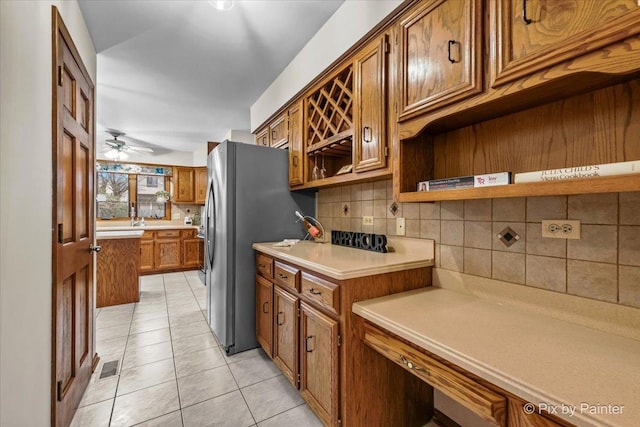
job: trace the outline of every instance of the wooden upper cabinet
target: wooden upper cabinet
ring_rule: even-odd
[[[399,22],[399,33],[401,57],[401,94],[399,120],[461,100],[482,91],[482,24],[481,0],[431,0],[421,2]]]
[[[579,56],[640,33],[640,4],[635,0],[491,0],[492,30],[497,36],[493,48],[495,52],[492,87],[498,86],[537,72],[561,62]]]
[[[355,103],[356,107],[354,141],[354,170],[359,171],[364,171],[386,167],[387,140],[386,135],[387,71],[387,59],[389,48],[386,34],[384,36],[365,47],[354,62],[355,76]]]
[[[290,108],[288,112],[289,120],[289,134],[288,138],[289,142],[289,186],[300,185],[304,183],[303,156],[303,127],[304,123],[303,118],[303,114],[304,110],[302,106],[302,101],[299,101]]]
[[[195,204],[205,204],[208,176],[206,167],[199,167],[195,169]]]
[[[286,112],[280,116],[273,121],[269,126],[270,147],[278,148],[288,143],[288,119]]]
[[[174,184],[174,203],[193,203],[195,199],[195,175],[194,168],[188,167],[175,167],[173,176]]]
[[[269,146],[270,146],[269,132],[269,128],[267,127],[257,134],[256,135],[256,145]]]

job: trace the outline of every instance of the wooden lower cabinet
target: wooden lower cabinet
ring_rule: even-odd
[[[197,229],[165,229],[161,230],[146,230],[140,240],[140,261],[139,274],[152,274],[176,271],[191,270],[202,268],[204,253],[204,247],[203,240],[197,238]]]
[[[268,355],[272,357],[273,323],[273,317],[272,313],[273,301],[273,284],[268,280],[258,275],[256,277],[256,332],[258,341]]]
[[[108,239],[100,240],[101,251],[97,259],[96,302],[96,308],[108,306],[138,302],[140,298],[138,274],[140,259],[139,255],[140,239],[136,238],[129,239]]]
[[[298,306],[299,298],[276,285],[274,287],[273,310],[273,360],[292,384],[298,389]]]
[[[301,362],[300,373],[300,392],[313,410],[326,425],[336,425],[338,421],[338,371],[339,325],[337,321],[323,314],[304,302],[300,302],[300,358]]]
[[[140,244],[140,271],[141,273],[153,271],[154,267],[154,242],[153,238],[149,239],[141,239]]]
[[[181,267],[181,242],[180,238],[167,238],[156,240],[154,249],[155,253],[155,262],[154,264],[156,269],[169,269]]]
[[[200,247],[201,239],[195,238],[190,239],[184,239],[182,245],[182,250],[183,260],[182,265],[185,267],[192,267],[196,268],[200,265],[202,256],[200,252]]]

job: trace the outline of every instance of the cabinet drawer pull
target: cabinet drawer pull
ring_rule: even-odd
[[[276,130],[272,130],[271,134],[272,138],[272,139],[276,139]]]
[[[407,368],[415,371],[419,371],[423,372],[427,375],[429,375],[427,371],[417,366],[412,362],[401,355],[400,357],[401,361]]]
[[[306,337],[305,338],[305,351],[309,353],[313,352],[314,351],[313,347],[311,350],[309,347],[309,340],[315,337],[313,336],[308,336]]]
[[[370,143],[372,140],[372,132],[371,127],[367,126],[364,126],[363,129],[363,141],[366,143]]]
[[[453,59],[451,55],[451,47],[457,43],[455,40],[449,40],[448,43],[448,51],[447,49],[448,55],[448,59],[451,63],[455,63],[457,61]]]
[[[314,295],[321,295],[321,291],[319,291],[314,288],[310,288],[309,290],[309,294],[310,293]]]
[[[532,20],[527,17],[527,0],[522,0],[522,17],[525,24],[526,25],[528,25],[532,23]]]
[[[264,264],[260,264],[259,262],[258,267],[261,268],[266,268],[266,265]]]
[[[298,157],[297,155],[293,155],[292,158],[292,163],[294,167],[297,167],[298,165]]]
[[[269,302],[267,301],[266,300],[263,304],[263,308],[262,309],[263,313],[267,314],[268,312],[269,314],[268,306]]]
[[[284,315],[284,312],[278,312],[276,318],[276,322],[278,326],[282,326],[284,323],[284,319],[281,323],[280,319],[280,315]]]
[[[284,280],[288,279],[288,276],[281,273],[278,274],[279,278],[280,278]]]

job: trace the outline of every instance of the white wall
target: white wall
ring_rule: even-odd
[[[278,109],[282,106],[340,56],[345,52],[392,11],[401,4],[403,0],[346,0],[343,4],[314,36],[270,86],[250,108],[252,132]]]
[[[51,350],[51,300],[52,296],[51,253],[52,165],[51,80],[52,57],[51,52],[51,1],[35,1],[1,0],[0,5],[0,139],[0,276],[0,423],[3,427],[24,426],[50,426]],[[94,82],[96,75],[96,59],[95,50],[76,1],[55,1]]]
[[[250,144],[255,144],[255,138],[253,134],[249,131],[241,130],[229,130],[225,135],[224,140],[228,140],[232,141],[245,143]]]
[[[190,166],[194,166],[194,152],[186,151],[171,151],[167,153],[158,153],[157,151],[151,156],[145,153],[139,154],[129,152],[127,159],[121,161],[124,163],[148,163],[164,165]],[[112,161],[104,156],[104,153],[97,152],[95,157],[100,160]]]

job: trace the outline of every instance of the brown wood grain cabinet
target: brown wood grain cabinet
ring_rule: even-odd
[[[139,270],[140,274],[152,274],[177,271],[191,270],[201,268],[203,263],[204,251],[204,242],[197,238],[197,229],[164,229],[162,230],[146,230],[140,240],[140,266]]]
[[[181,240],[179,237],[173,238],[169,237],[165,238],[159,237],[154,241],[154,255],[155,253],[154,268],[157,270],[161,270],[179,268],[181,267]]]
[[[188,167],[174,167],[173,183],[174,187],[173,194],[173,202],[178,203],[194,203],[195,199],[195,173],[194,168]]]
[[[101,307],[138,302],[140,298],[138,276],[140,261],[140,238],[130,239],[105,239],[99,240],[101,250],[97,259],[96,307]]]
[[[182,246],[182,267],[192,267],[197,268],[200,264],[203,255],[200,250],[201,240],[196,235],[197,233],[195,229],[181,230]]]
[[[270,147],[279,148],[283,146],[288,143],[288,116],[286,112],[278,117],[270,123],[269,128]]]
[[[195,204],[205,204],[207,188],[208,180],[208,173],[206,167],[196,167],[195,170]]]
[[[421,2],[400,21],[399,26],[401,61],[401,91],[400,118],[425,112],[460,100],[482,91],[482,44],[482,13],[481,0],[432,0]]]
[[[256,256],[256,331],[259,343],[300,393],[325,425],[369,426],[374,425],[412,426],[425,424],[432,414],[426,409],[433,396],[428,386],[369,349],[359,338],[359,324],[353,322],[351,307],[353,302],[426,286],[431,280],[430,267],[344,280],[337,280],[257,251]],[[272,336],[270,341],[267,318],[271,318]],[[271,313],[268,313],[269,301],[273,301]]]
[[[269,146],[270,146],[269,130],[268,126],[256,134],[256,145]]]
[[[140,272],[150,272],[154,270],[154,239],[155,233],[152,231],[145,231],[140,241]]]
[[[302,101],[298,101],[288,110],[289,122],[289,133],[288,137],[289,143],[289,184],[291,187],[304,184],[304,159],[303,148],[304,144],[303,140],[304,112]]]

